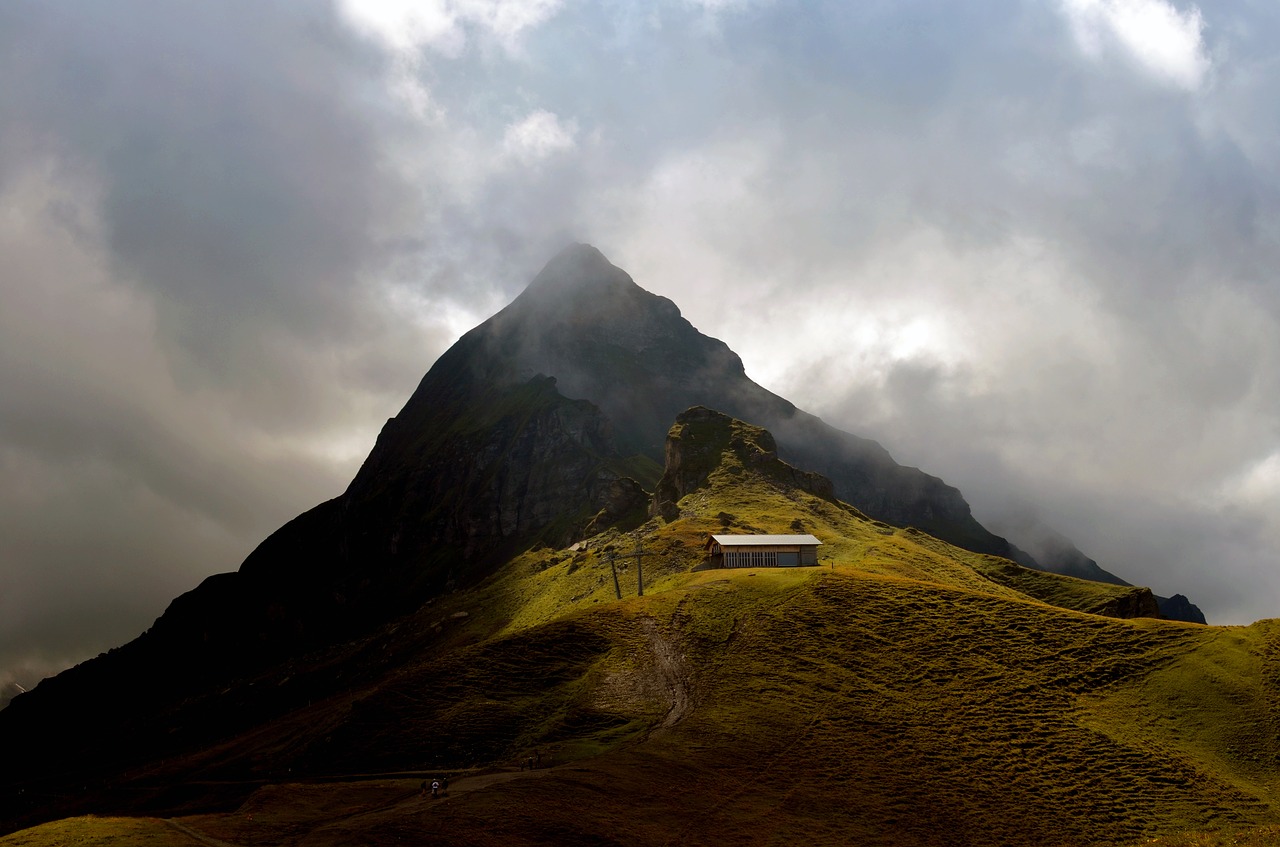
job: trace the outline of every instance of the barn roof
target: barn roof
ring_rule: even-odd
[[[774,546],[797,545],[822,545],[820,541],[814,536],[809,534],[799,535],[744,535],[714,534],[710,538],[722,546]]]

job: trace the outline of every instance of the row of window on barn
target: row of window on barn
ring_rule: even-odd
[[[750,567],[796,567],[817,565],[817,549],[822,543],[812,535],[745,535],[713,534],[708,539],[705,546],[709,554],[711,567],[737,568]]]

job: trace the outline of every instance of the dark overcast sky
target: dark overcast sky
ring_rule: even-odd
[[[647,2],[340,0],[329,2],[16,1],[0,4],[0,591],[0,677],[25,683],[138,635],[178,592],[234,567],[274,527],[341,489],[426,369],[458,335],[502,306],[568,241],[587,241],[741,354],[756,381],[960,487],[994,529],[1031,514],[1064,533],[1108,569],[1163,594],[1186,593],[1218,624],[1280,615],[1280,109],[1280,6],[1237,0],[1198,6],[1176,0],[1013,0],[875,3],[690,0]]]

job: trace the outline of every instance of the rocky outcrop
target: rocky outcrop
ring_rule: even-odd
[[[1156,598],[1148,588],[1140,587],[1134,587],[1129,591],[1117,596],[1095,609],[1090,609],[1093,613],[1105,616],[1119,618],[1157,618],[1161,616]]]
[[[1193,623],[1206,624],[1207,621],[1202,611],[1185,596],[1181,594],[1176,594],[1168,598],[1157,596],[1155,598],[1159,607],[1160,617],[1167,619]]]
[[[698,406],[681,413],[669,431],[666,442],[664,473],[657,486],[649,514],[671,521],[679,515],[678,503],[685,496],[707,485],[710,476],[729,460],[752,473],[774,481],[787,488],[803,490],[827,500],[836,500],[831,481],[818,474],[797,469],[779,459],[775,440],[768,430],[742,422],[722,413]]]

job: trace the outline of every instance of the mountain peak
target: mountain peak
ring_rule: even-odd
[[[562,265],[590,265],[594,264],[608,268],[615,268],[599,249],[589,244],[581,242],[575,242],[565,247],[547,262],[547,267]]]
[[[680,317],[679,309],[669,299],[650,293],[641,287],[622,269],[614,265],[596,248],[588,244],[576,243],[565,248],[552,258],[514,301],[494,318],[498,326],[526,335],[542,333],[555,324],[558,330],[597,330],[606,335],[632,332],[636,323],[654,323],[665,326]]]
[[[622,286],[635,287],[635,283],[627,273],[610,262],[601,251],[591,245],[583,243],[575,243],[566,247],[550,260],[527,287],[526,292],[551,293],[576,293]]]

